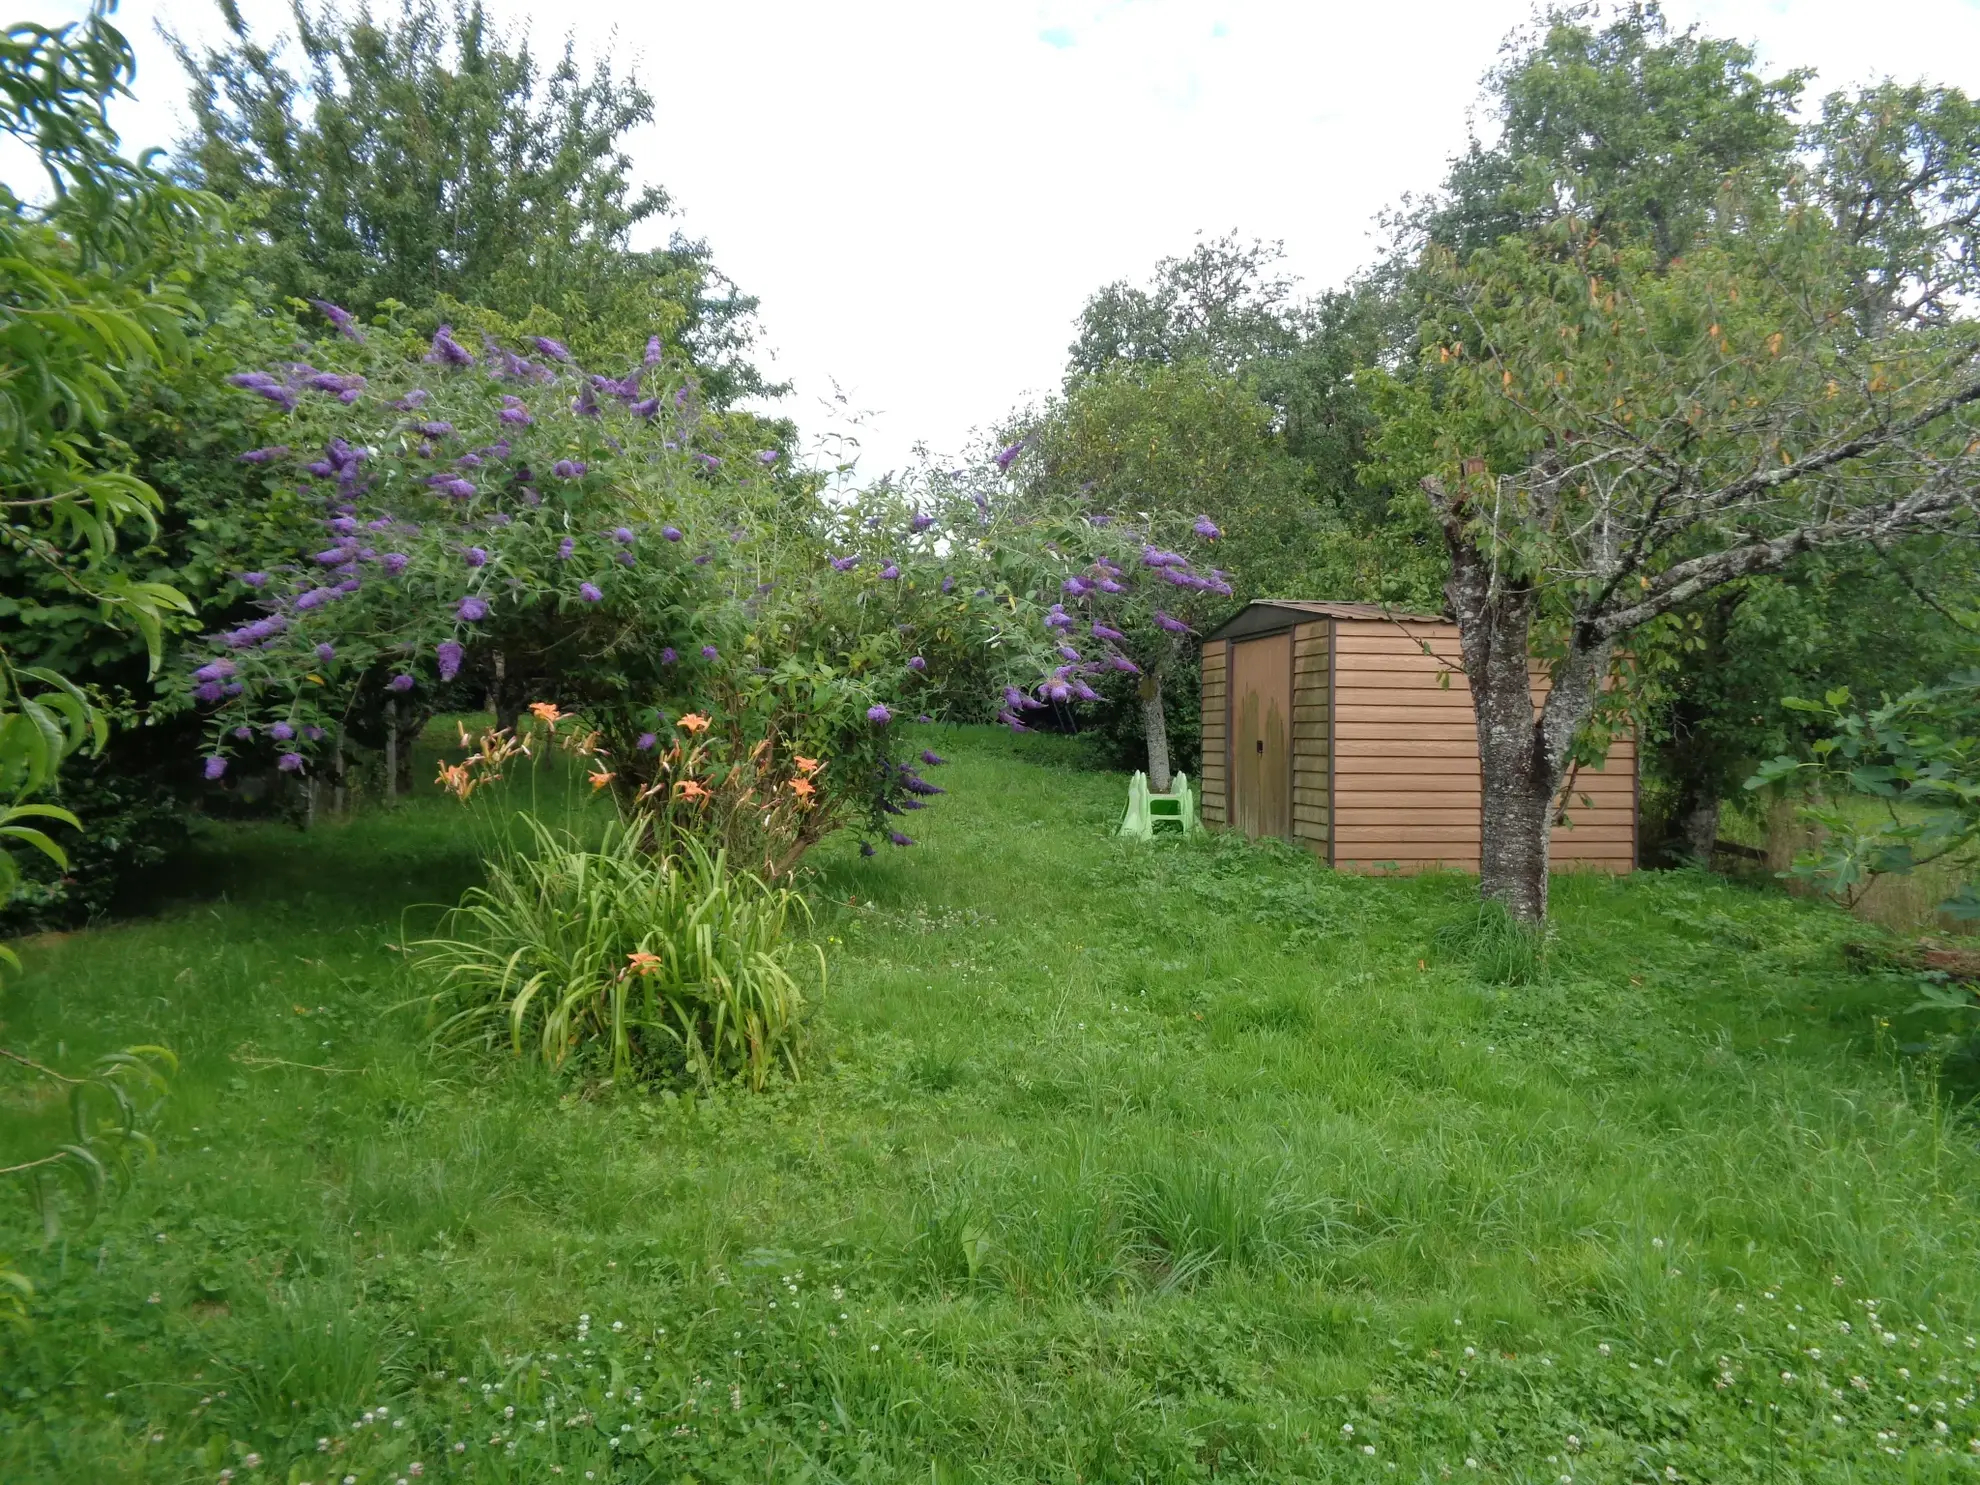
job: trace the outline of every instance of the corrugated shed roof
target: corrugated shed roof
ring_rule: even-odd
[[[1204,637],[1206,641],[1272,631],[1297,622],[1302,617],[1327,617],[1352,620],[1431,624],[1447,624],[1452,621],[1445,615],[1434,615],[1396,609],[1381,604],[1280,599],[1262,599],[1253,601]]]

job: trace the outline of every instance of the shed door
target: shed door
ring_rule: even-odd
[[[1232,824],[1249,837],[1268,835],[1291,839],[1291,702],[1292,634],[1286,633],[1236,642],[1233,647],[1231,680]]]

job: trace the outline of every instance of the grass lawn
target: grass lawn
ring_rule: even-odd
[[[1831,909],[1691,873],[1559,882],[1557,948],[1538,983],[1509,983],[1466,940],[1471,882],[1335,877],[1294,852],[1221,840],[1134,847],[1110,839],[1123,781],[1067,767],[1053,741],[936,729],[950,795],[915,821],[922,845],[863,861],[849,837],[816,851],[811,888],[832,967],[806,1080],[756,1097],[623,1093],[428,1048],[395,945],[433,922],[406,905],[451,900],[478,870],[459,807],[438,797],[302,835],[276,827],[223,828],[156,916],[24,946],[29,973],[4,1004],[7,1043],[72,1067],[101,1049],[162,1040],[184,1058],[155,1159],[92,1225],[45,1247],[24,1202],[0,1202],[0,1242],[41,1288],[33,1328],[0,1338],[0,1481],[533,1481],[1781,1480],[1934,1480],[1978,1473],[1980,1175],[1972,1127],[1896,1048],[1913,986],[1849,971],[1838,945],[1867,930]],[[54,1116],[16,1100],[0,1106],[0,1145],[25,1151]]]

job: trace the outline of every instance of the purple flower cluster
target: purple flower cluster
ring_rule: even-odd
[[[460,368],[475,365],[475,358],[453,338],[452,326],[442,324],[438,329],[432,340],[429,350],[424,359],[427,363]]]
[[[321,299],[312,299],[307,301],[327,318],[340,334],[350,340],[363,343],[364,337],[353,315],[337,305]]]

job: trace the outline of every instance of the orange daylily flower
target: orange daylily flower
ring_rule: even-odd
[[[693,713],[688,713],[679,718],[677,725],[691,732],[697,734],[707,729],[710,724],[710,719],[705,715]]]
[[[661,960],[657,955],[644,951],[636,951],[628,955],[629,964],[627,972],[645,976],[660,968]]]
[[[536,702],[530,704],[529,709],[536,717],[545,722],[553,732],[558,722],[565,716],[553,702]]]
[[[816,772],[823,765],[820,759],[808,758],[800,755],[794,758],[795,765],[799,773],[808,777]]]
[[[789,781],[790,790],[802,798],[807,798],[815,792],[815,785],[805,779],[800,778]]]
[[[676,783],[676,792],[682,796],[691,799],[700,799],[708,797],[710,792],[696,780],[688,779]]]
[[[590,782],[595,790],[602,788],[611,782],[615,776],[614,772],[602,771],[588,775]]]

